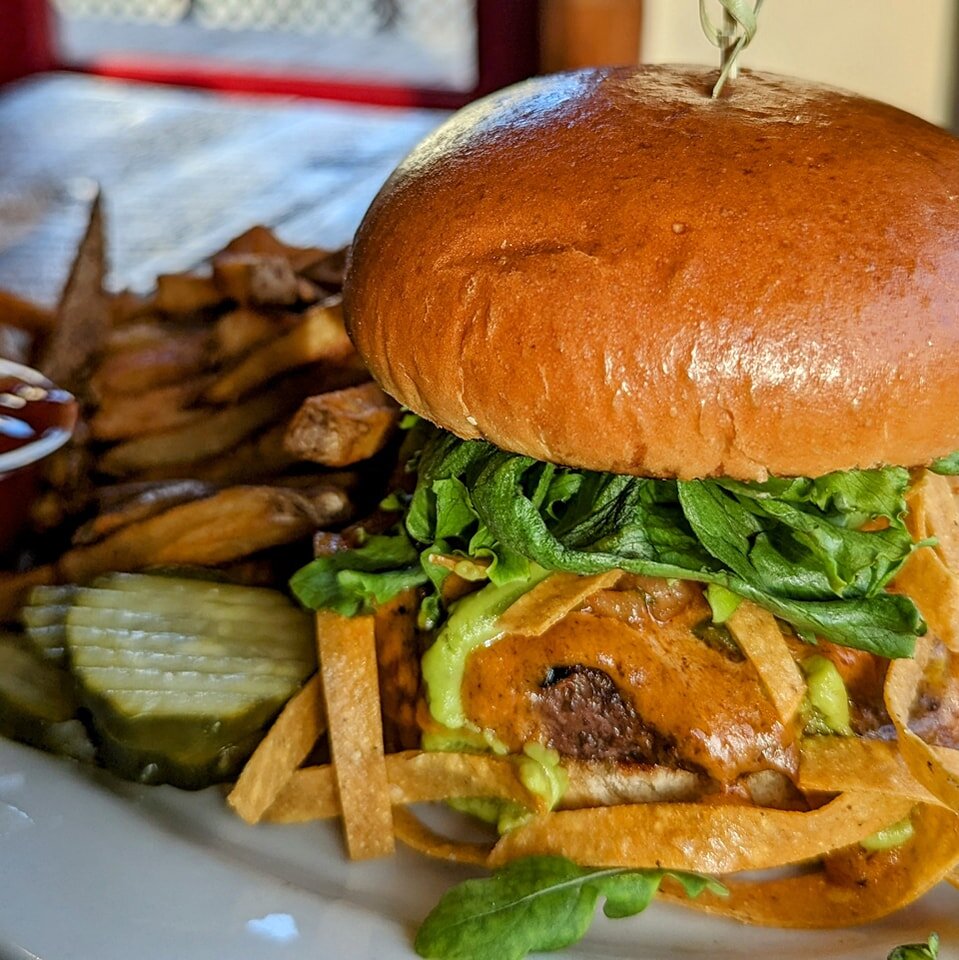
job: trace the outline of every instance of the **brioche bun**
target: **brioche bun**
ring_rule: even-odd
[[[910,114],[842,91],[770,74],[744,72],[718,101],[708,97],[716,73],[703,67],[650,67],[580,71],[534,79],[486,98],[457,113],[415,149],[385,184],[362,223],[353,248],[344,295],[348,327],[361,354],[385,389],[411,409],[463,438],[485,438],[507,450],[579,468],[685,479],[721,475],[748,480],[895,464],[919,466],[959,448],[959,140]]]

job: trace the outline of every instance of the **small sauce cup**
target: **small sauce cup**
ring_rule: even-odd
[[[12,550],[28,519],[31,505],[36,495],[40,463],[70,440],[77,419],[78,406],[72,394],[58,388],[37,370],[0,358],[0,558]]]

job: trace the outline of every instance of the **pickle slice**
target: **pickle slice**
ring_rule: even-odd
[[[71,667],[79,686],[81,702],[89,709],[99,739],[99,755],[106,765],[128,778],[151,783],[167,782],[184,788],[198,788],[234,776],[261,737],[264,728],[316,666],[312,618],[277,591],[173,577],[130,574],[101,577],[95,586],[77,590],[66,618],[66,641]]]
[[[67,612],[77,591],[77,587],[70,585],[65,586],[35,586],[28,595],[27,604],[21,612],[21,620],[27,640],[33,648],[41,657],[60,663],[64,661],[65,641],[65,621]]]

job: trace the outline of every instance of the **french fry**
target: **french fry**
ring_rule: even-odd
[[[46,334],[52,329],[55,323],[55,316],[53,312],[47,309],[23,299],[12,293],[0,290],[0,325],[15,327],[33,334]]]
[[[375,637],[380,685],[385,747],[388,753],[419,746],[421,734],[416,715],[420,684],[420,645],[416,627],[416,611],[418,607],[418,598],[415,590],[409,590],[378,606],[375,615]]]
[[[133,394],[108,394],[102,397],[99,405],[90,421],[91,436],[98,440],[122,440],[173,430],[209,416],[210,410],[192,406],[202,395],[211,382],[211,377],[202,375],[194,378],[157,387]]]
[[[745,655],[757,670],[764,688],[784,725],[791,722],[802,704],[806,691],[806,683],[772,614],[750,602],[742,601],[728,621],[728,627]]]
[[[326,728],[320,677],[316,673],[286,705],[244,767],[233,789],[228,796],[228,803],[240,817],[250,824],[258,823],[297,768],[304,761]]]
[[[154,308],[170,314],[185,314],[194,313],[217,305],[224,299],[224,295],[211,276],[182,273],[161,275],[157,276],[157,286],[153,301]]]
[[[111,394],[134,394],[150,389],[175,383],[198,376],[207,366],[211,345],[210,332],[204,329],[183,329],[168,333],[162,342],[116,351],[106,355],[92,376],[91,385],[95,396],[101,397]]]
[[[213,279],[222,295],[242,305],[249,304],[287,306],[295,304],[299,300],[298,279],[291,264],[284,256],[258,254],[230,253],[217,255],[213,261]]]
[[[384,757],[373,617],[348,618],[322,611],[317,616],[318,656],[323,683],[329,729],[329,740],[348,851],[351,859],[364,859],[392,854],[394,847],[392,807]]]
[[[216,357],[221,361],[228,360],[241,356],[253,347],[275,336],[284,329],[284,325],[265,313],[246,307],[240,307],[224,314],[217,321],[214,329],[215,349]]]
[[[83,583],[106,571],[135,571],[151,566],[186,564],[209,566],[225,563],[309,535],[315,528],[341,522],[349,516],[351,506],[347,495],[336,486],[320,485],[313,491],[285,490],[281,488],[257,486],[228,488],[208,498],[176,506],[158,515],[122,528],[94,545],[73,548],[60,559],[57,569],[64,581]]]
[[[12,621],[16,618],[31,588],[38,586],[54,584],[58,582],[56,568],[52,565],[37,567],[23,573],[0,573],[0,623]]]
[[[308,310],[297,324],[285,334],[269,341],[253,351],[236,366],[216,379],[206,391],[205,398],[212,403],[224,403],[236,400],[282,373],[323,360],[337,362],[352,354],[354,348],[346,333],[339,308],[319,307]]]
[[[230,241],[220,254],[249,254],[284,257],[289,261],[294,270],[298,273],[311,265],[328,257],[331,253],[325,249],[309,247],[305,248],[289,246],[278,239],[268,227],[257,225]]]
[[[390,437],[399,418],[399,408],[374,382],[311,397],[304,402],[292,420],[285,441],[286,449],[300,458],[329,466],[342,467],[367,459],[382,449]]]
[[[106,337],[103,346],[104,353],[108,353],[130,349],[157,347],[166,342],[171,335],[171,324],[152,312],[142,316],[135,322],[112,328]]]

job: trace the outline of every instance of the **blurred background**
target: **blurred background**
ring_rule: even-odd
[[[537,73],[582,66],[639,62],[719,62],[700,26],[698,0],[0,0],[0,286],[47,303],[55,299],[96,187],[106,191],[112,285],[147,289],[159,271],[188,268],[253,222],[269,222],[294,243],[346,244],[372,195],[401,156],[451,110],[483,94]],[[959,129],[959,0],[765,0],[755,40],[742,57],[743,65],[821,80],[894,103],[946,128]],[[708,0],[713,19],[722,16],[718,0]]]

